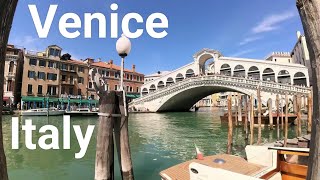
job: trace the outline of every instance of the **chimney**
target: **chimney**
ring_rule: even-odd
[[[90,64],[94,63],[94,59],[90,58],[86,58],[84,62],[88,64]]]
[[[132,67],[132,71],[135,72],[137,70],[135,68],[137,67],[133,64]]]
[[[98,57],[97,62],[101,62],[101,58],[99,58]]]
[[[113,60],[111,60],[110,59],[109,64],[113,64]]]

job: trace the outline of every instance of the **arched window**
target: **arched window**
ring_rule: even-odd
[[[169,77],[166,82],[166,86],[170,86],[170,85],[174,84],[174,82],[173,78]]]
[[[274,71],[270,68],[266,68],[263,72],[262,77],[263,81],[271,81],[275,82],[275,75]]]
[[[178,74],[177,74],[176,78],[176,82],[182,81],[184,78],[182,74],[180,73]]]
[[[188,69],[186,72],[186,78],[193,77],[194,75],[194,73],[193,69]]]
[[[291,78],[290,73],[286,70],[281,70],[278,74],[278,83],[289,84],[291,84]]]
[[[230,65],[226,64],[223,64],[220,69],[220,74],[223,75],[227,76],[231,76],[231,69]]]
[[[165,87],[165,85],[163,81],[160,81],[157,86],[158,89],[162,89],[161,88]]]
[[[248,73],[248,77],[249,79],[260,80],[260,73],[259,69],[255,66],[253,66],[249,68]]]
[[[307,80],[305,74],[301,72],[296,72],[298,73],[295,73],[293,81],[294,85],[307,86]]]
[[[156,86],[153,84],[152,84],[149,89],[149,92],[153,92],[156,91]]]
[[[147,88],[143,88],[142,93],[142,95],[144,95],[148,94],[148,89]]]
[[[14,62],[12,60],[9,65],[9,72],[13,72],[14,66]]]
[[[235,66],[234,70],[234,74],[232,75],[235,77],[245,77],[245,70],[243,66],[242,65],[239,65]]]

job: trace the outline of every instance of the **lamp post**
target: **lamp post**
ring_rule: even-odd
[[[124,66],[124,58],[129,55],[129,54],[131,50],[131,43],[129,39],[123,34],[117,41],[116,44],[116,49],[119,55],[122,58],[121,63],[121,70],[120,87],[120,91],[124,91],[123,82]]]

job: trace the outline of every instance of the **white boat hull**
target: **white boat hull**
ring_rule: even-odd
[[[26,111],[21,111],[21,115],[24,116],[48,116],[46,115],[51,116],[56,116],[63,115],[64,113],[64,111],[62,110],[57,110],[51,111],[53,110],[46,111],[48,110],[38,111],[32,111],[28,110]]]

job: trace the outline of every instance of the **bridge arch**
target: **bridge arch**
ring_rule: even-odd
[[[165,85],[163,81],[159,81],[157,87],[157,89],[160,89],[165,87]]]
[[[237,77],[241,77],[245,78],[246,76],[246,74],[244,66],[240,65],[236,65],[233,72],[233,76]]]
[[[206,72],[205,73],[206,68],[205,66],[206,62],[210,59],[214,59],[214,61],[218,59],[218,58],[222,56],[222,55],[219,51],[211,49],[204,48],[206,49],[203,49],[198,52],[193,56],[195,61],[198,66],[198,68],[195,73],[200,75],[204,75]]]
[[[158,110],[158,112],[162,112],[179,111],[177,112],[185,111],[189,111],[192,106],[200,100],[212,94],[218,93],[221,92],[238,92],[242,94],[246,94],[251,95],[250,92],[237,87],[230,87],[215,85],[206,85],[204,86],[192,87],[180,92],[179,92],[172,96],[166,101],[162,104]]]
[[[193,69],[188,69],[186,72],[185,78],[186,76],[186,78],[193,77],[195,74]]]
[[[291,84],[291,76],[289,72],[290,71],[284,70],[280,70],[282,71],[279,71],[278,75],[277,79],[278,77],[278,82],[280,83],[287,84]]]
[[[247,75],[249,79],[260,80],[260,71],[258,67],[256,66],[251,66],[248,71],[248,75]]]
[[[180,81],[184,80],[184,78],[183,74],[179,73],[177,74],[175,80],[176,78],[176,82],[180,82]]]
[[[222,66],[221,64],[220,73],[222,75],[231,76],[231,68],[229,64],[223,64]]]
[[[293,83],[294,85],[307,86],[307,79],[305,74],[301,72],[297,72],[296,74],[295,72],[293,79]]]
[[[147,95],[149,92],[147,88],[143,88],[142,91],[142,95]]]
[[[276,82],[275,74],[274,70],[270,68],[266,68],[263,72],[262,76],[262,80],[265,81],[271,81]]]
[[[166,86],[169,86],[175,83],[172,77],[168,77],[170,78],[167,78],[166,82]]]
[[[156,91],[156,86],[153,84],[152,84],[149,89],[149,92],[153,92]]]

